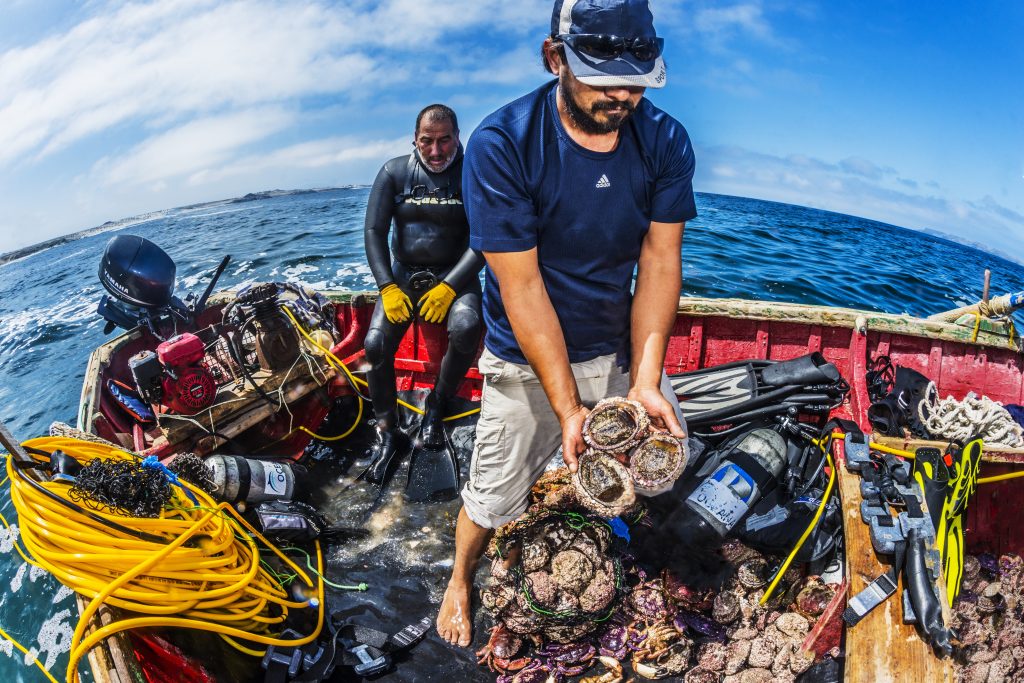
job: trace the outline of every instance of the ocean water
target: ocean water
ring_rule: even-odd
[[[95,306],[102,293],[96,274],[105,243],[118,232],[143,236],[162,246],[178,264],[176,294],[203,290],[208,276],[226,253],[233,258],[220,283],[227,288],[258,281],[285,280],[322,288],[373,289],[373,282],[364,258],[362,230],[367,188],[349,188],[167,210],[114,230],[71,241],[0,266],[0,418],[21,441],[42,434],[56,419],[74,424],[86,361],[92,349],[106,339]],[[992,269],[992,295],[1024,289],[1024,266],[937,237],[855,217],[789,205],[726,196],[698,194],[699,218],[688,224],[683,247],[684,295],[735,297],[840,306],[923,316],[979,299],[984,269]],[[23,563],[11,548],[11,533],[0,532],[0,585],[9,586],[0,599],[0,625],[35,655],[61,679],[77,615],[71,594],[50,576]],[[426,557],[424,573],[437,579],[425,587],[431,603],[437,603],[451,563],[451,507],[440,506],[416,517],[405,531],[395,529],[395,520],[405,516],[394,496],[371,519],[376,545],[361,544],[339,552],[334,561],[354,565],[360,554],[379,546],[404,548],[400,557],[391,551],[395,565]],[[6,642],[0,641],[0,681],[40,681],[43,676]],[[387,597],[411,599],[424,585],[390,583]],[[0,488],[0,512],[10,521],[17,519],[4,486]],[[445,656],[443,647],[425,642],[422,646],[433,657]],[[474,670],[466,654],[457,654],[465,672]],[[378,593],[376,609],[385,609],[386,597]]]

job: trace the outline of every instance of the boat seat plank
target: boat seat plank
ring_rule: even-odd
[[[877,683],[881,681],[906,681],[910,683],[945,683],[954,681],[951,663],[948,659],[940,660],[932,653],[931,649],[918,635],[913,625],[904,624],[902,620],[902,605],[899,597],[902,593],[902,578],[899,592],[869,613],[855,626],[845,630],[844,683]],[[837,471],[844,512],[843,522],[846,554],[846,572],[850,582],[848,596],[856,595],[890,567],[880,562],[871,545],[869,527],[860,519],[860,477],[847,471],[844,465],[839,465]]]

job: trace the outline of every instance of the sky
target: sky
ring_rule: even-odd
[[[485,115],[547,81],[538,50],[549,29],[552,1],[294,0],[155,0],[151,2],[0,0],[0,253],[137,214],[267,190],[370,184],[383,161],[411,150],[415,114],[426,104],[443,101],[458,111],[464,141]],[[656,27],[665,40],[668,86],[646,96],[687,126],[697,154],[694,190],[774,200],[856,215],[914,229],[933,229],[1024,259],[1024,3],[1007,0],[952,2],[765,0],[652,0]]]

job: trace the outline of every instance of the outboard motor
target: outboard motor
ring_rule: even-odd
[[[107,243],[99,268],[99,279],[109,294],[101,298],[97,311],[108,322],[103,331],[108,334],[118,327],[130,330],[145,324],[155,336],[162,337],[157,331],[169,324],[173,331],[180,325],[187,327],[192,325],[197,314],[202,311],[214,286],[231,257],[224,258],[203,296],[194,302],[190,296],[187,304],[173,295],[176,265],[167,253],[154,243],[144,238],[132,235],[117,235]]]

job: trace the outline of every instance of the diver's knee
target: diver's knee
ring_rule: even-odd
[[[458,315],[452,318],[449,328],[449,345],[461,353],[474,353],[478,345],[482,329],[481,320],[478,312],[471,309],[457,311]]]
[[[383,362],[389,360],[386,350],[386,336],[382,330],[375,328],[371,328],[367,333],[364,342],[364,348],[368,362],[375,368],[379,366]]]

